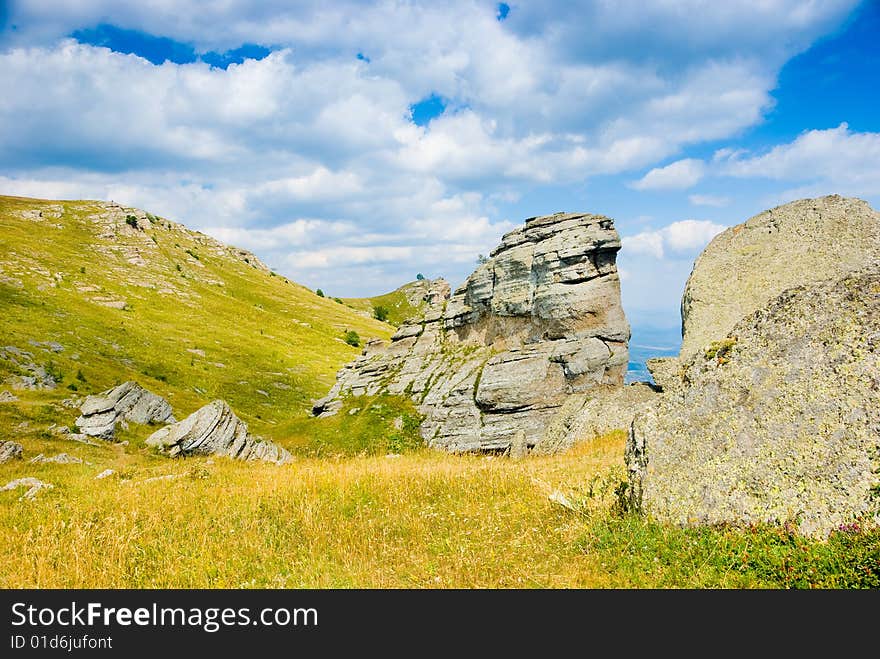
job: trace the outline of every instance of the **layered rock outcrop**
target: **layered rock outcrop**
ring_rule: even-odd
[[[248,461],[260,460],[277,464],[283,464],[291,461],[292,457],[289,452],[273,443],[254,436],[249,433],[247,424],[238,418],[227,404],[221,400],[215,400],[179,422],[159,429],[146,440],[146,444],[156,448],[171,457],[194,455],[215,455]]]
[[[549,420],[570,394],[588,391],[598,386],[622,386],[628,358],[629,327],[621,306],[616,257],[621,242],[610,218],[592,214],[558,214],[528,219],[523,227],[507,233],[488,259],[442,305],[434,304],[418,322],[402,324],[388,346],[377,342],[369,343],[360,357],[337,373],[337,382],[327,397],[316,402],[313,411],[318,416],[333,414],[341,407],[343,396],[384,393],[410,395],[425,417],[420,431],[429,445],[453,451],[506,450],[516,442],[530,448],[538,444]]]
[[[75,421],[82,434],[109,440],[114,437],[116,424],[121,421],[129,421],[142,424],[155,423],[171,423],[175,422],[170,404],[163,398],[145,389],[132,380],[97,395],[87,396],[81,407],[81,416]]]
[[[702,349],[681,365],[681,382],[633,422],[625,456],[630,474],[629,503],[657,518],[680,524],[711,523],[795,523],[804,535],[821,536],[858,518],[880,522],[880,269],[875,265],[872,270],[820,285],[790,289],[734,326],[728,336]]]

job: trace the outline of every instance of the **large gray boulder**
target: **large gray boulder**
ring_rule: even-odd
[[[163,398],[145,389],[133,381],[128,381],[98,395],[87,396],[81,407],[81,416],[75,421],[82,434],[109,440],[113,439],[117,422],[122,420],[141,424],[156,423],[175,423],[170,404]]]
[[[667,392],[632,424],[626,452],[629,474],[628,503],[656,518],[683,525],[721,523],[794,523],[804,535],[821,536],[858,518],[880,522],[880,334],[880,267],[869,272],[853,274],[829,283],[789,289],[738,323],[727,336],[706,346],[681,365],[681,384]]]
[[[429,445],[451,451],[508,451],[515,440],[529,450],[540,440],[545,428],[569,395],[605,386],[622,386],[627,365],[629,329],[620,301],[620,283],[615,261],[621,242],[610,218],[596,215],[561,213],[528,219],[523,227],[507,233],[488,259],[442,304],[430,305],[423,318],[401,325],[388,346],[377,341],[368,345],[360,357],[339,371],[335,386],[326,397],[316,402],[312,412],[321,417],[338,412],[344,396],[384,393],[409,395],[425,417],[420,431]]]
[[[819,198],[798,200],[763,212],[736,226],[729,228],[714,238],[696,260],[682,297],[681,308],[683,338],[680,356],[683,360],[689,359],[713,341],[723,339],[738,322],[789,288],[835,280],[865,267],[880,258],[880,214],[862,200],[832,195]]]
[[[179,422],[159,429],[146,440],[146,444],[156,448],[171,457],[194,455],[215,455],[249,461],[259,460],[280,464],[289,462],[293,459],[289,452],[273,443],[250,435],[247,424],[239,419],[223,400],[215,400]]]

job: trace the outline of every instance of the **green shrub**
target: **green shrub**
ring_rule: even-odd
[[[325,295],[322,289],[318,288],[316,291],[316,295],[317,295],[320,297],[325,297]]]
[[[354,347],[359,347],[360,343],[360,338],[358,334],[354,330],[350,330],[344,333],[343,340],[344,338],[345,343]]]
[[[376,319],[385,322],[388,320],[389,310],[385,307],[381,305],[373,306],[373,314]]]
[[[137,219],[135,216],[131,215],[127,215],[125,219],[126,223],[133,228],[137,228],[138,226]]]

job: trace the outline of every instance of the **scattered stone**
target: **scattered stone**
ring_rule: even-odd
[[[570,394],[587,392],[599,386],[622,386],[628,360],[629,328],[620,303],[620,284],[615,261],[621,242],[611,219],[600,215],[562,214],[528,219],[523,227],[507,234],[488,259],[445,301],[441,292],[418,321],[402,323],[389,345],[375,341],[368,342],[360,357],[337,373],[337,382],[327,396],[314,403],[313,414],[326,417],[341,410],[343,395],[406,394],[412,398],[425,418],[420,432],[429,445],[451,451],[508,451],[520,432],[524,432],[527,451],[539,441],[547,425]]]
[[[113,438],[117,422],[129,421],[140,424],[157,423],[171,423],[175,421],[170,404],[163,398],[145,389],[133,381],[129,381],[95,396],[87,396],[81,407],[82,415],[77,419],[76,424],[83,434],[108,440]]]
[[[54,376],[43,366],[35,363],[33,353],[22,350],[14,346],[6,346],[0,349],[0,359],[8,360],[21,371],[24,371],[28,375],[14,375],[7,378],[6,382],[16,390],[50,390],[56,388],[57,382]]]
[[[29,463],[46,463],[69,464],[79,464],[83,463],[83,460],[77,457],[64,453],[60,453],[52,457],[46,457],[41,453],[30,460]]]
[[[59,353],[64,350],[64,346],[59,343],[51,341],[43,342],[33,340],[29,340],[29,344],[35,347],[41,348],[55,353]]]
[[[9,391],[2,391],[0,394],[0,403],[15,402],[20,399]]]
[[[23,448],[21,444],[13,441],[0,442],[0,464],[17,459],[22,459],[22,454]]]
[[[662,395],[631,426],[626,453],[629,474],[628,503],[658,519],[682,525],[724,523],[793,523],[803,535],[820,537],[855,519],[880,520],[880,404],[880,272],[874,272],[852,274],[834,282],[790,289],[736,324],[727,336],[701,350],[682,366],[681,385]]]
[[[109,468],[104,470],[97,475],[96,475],[95,479],[98,480],[106,478],[116,473],[116,471],[112,469]]]
[[[257,393],[266,397],[269,398],[269,393],[263,390],[257,389],[256,392]]]
[[[355,408],[351,408],[348,412],[349,415],[356,415],[362,409],[359,407],[353,407]]]
[[[53,485],[32,477],[26,477],[19,479],[13,480],[0,489],[0,491],[7,491],[14,490],[20,487],[25,487],[29,488],[23,496],[19,498],[19,502],[24,499],[33,500],[41,489],[53,489]]]
[[[201,357],[205,357],[206,355],[205,351],[203,349],[193,348],[188,348],[187,351],[191,353]]]
[[[70,433],[65,436],[68,440],[74,441],[85,444],[91,446],[102,446],[99,443],[91,441],[87,435],[80,433]]]
[[[218,455],[248,461],[261,460],[278,464],[283,464],[291,461],[292,457],[289,452],[273,443],[249,434],[247,424],[239,419],[223,400],[215,400],[179,422],[156,431],[146,441],[148,446],[156,447],[162,452],[172,457],[191,455]]]

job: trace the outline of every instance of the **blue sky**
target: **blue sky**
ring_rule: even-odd
[[[624,242],[620,256],[623,302],[638,345],[675,345],[681,292],[696,255],[717,232],[775,205],[799,198],[838,193],[880,204],[880,3],[846,0],[806,3],[799,0],[592,2],[333,2],[142,2],[45,0],[5,3],[0,11],[0,80],[7,93],[0,107],[0,193],[53,198],[108,198],[158,213],[255,252],[277,271],[330,295],[351,296],[383,293],[421,273],[459,284],[501,236],[528,217],[560,211],[592,211],[613,217]]]

